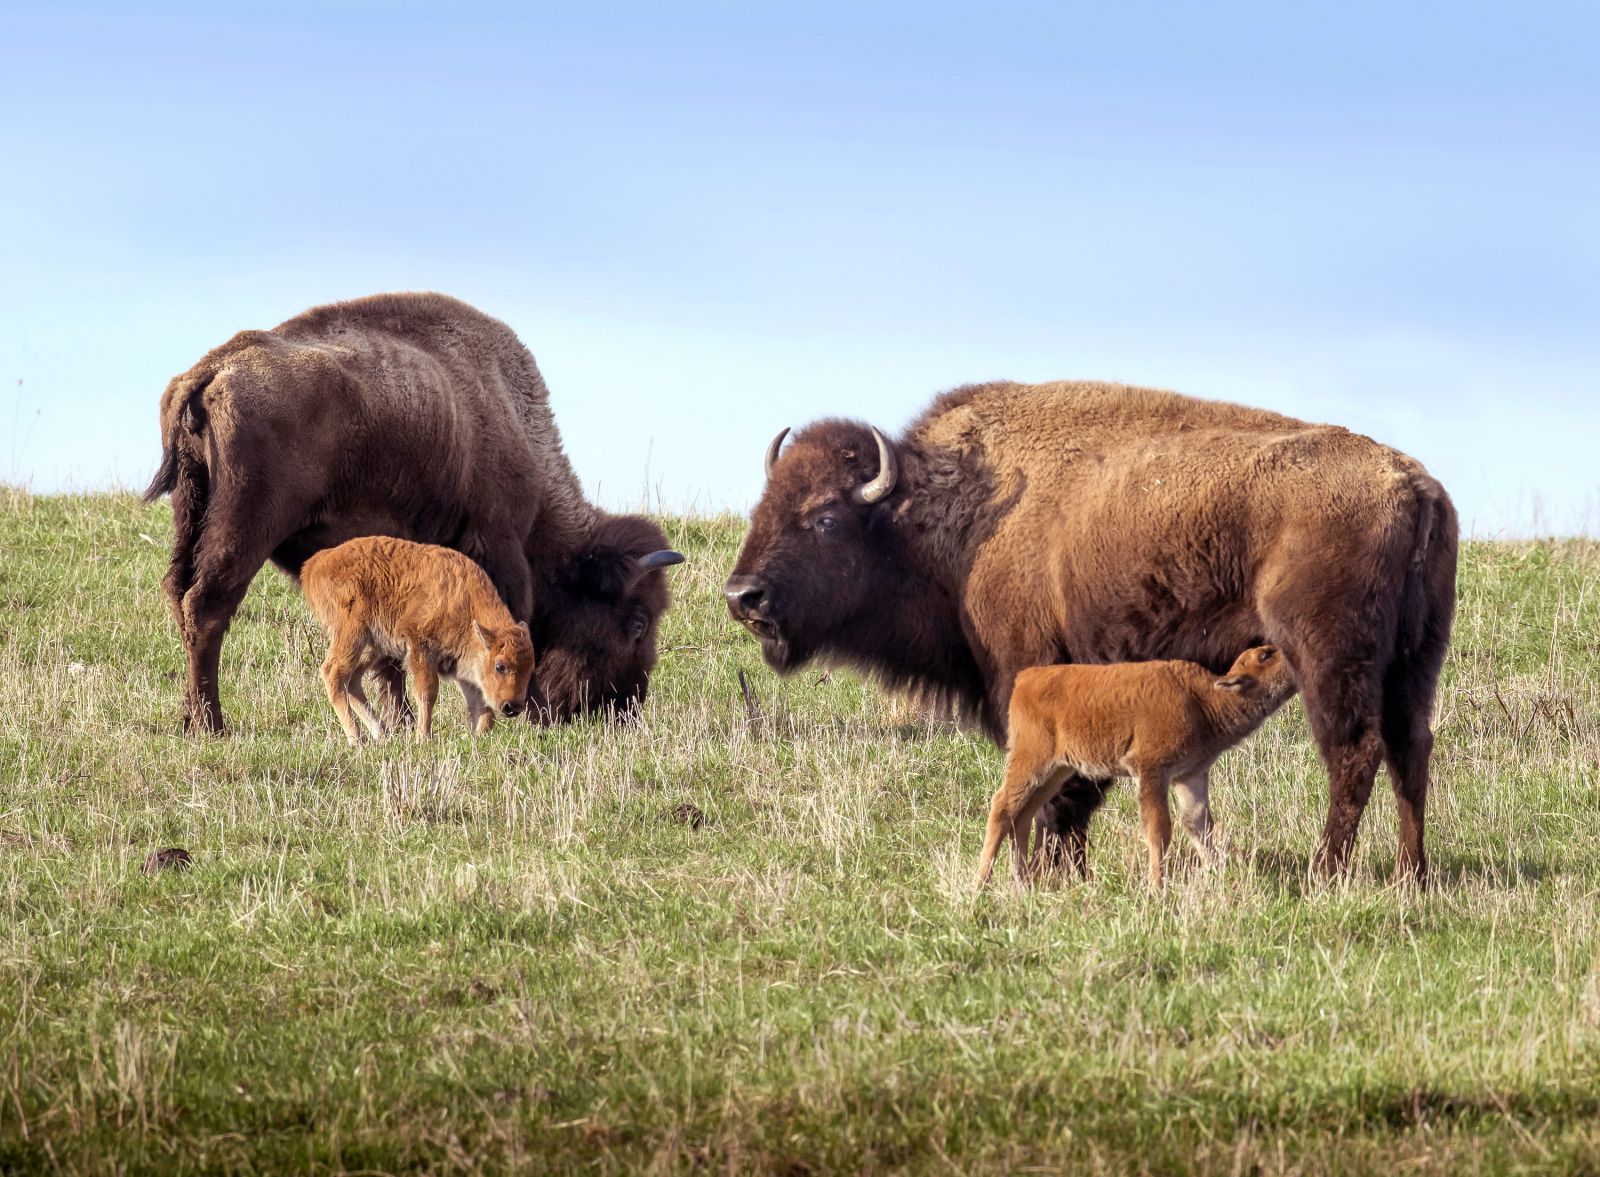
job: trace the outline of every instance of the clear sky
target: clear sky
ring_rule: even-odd
[[[732,3],[105,5],[7,2],[0,20],[0,479],[45,490],[143,485],[158,463],[157,402],[165,381],[240,328],[269,326],[312,304],[388,289],[442,289],[510,322],[537,356],[579,476],[609,505],[744,510],[760,491],[762,450],[778,428],[827,415],[855,415],[894,431],[941,389],[978,379],[1112,378],[1256,404],[1369,433],[1427,462],[1478,535],[1600,528],[1600,7],[1591,3],[1287,5]]]

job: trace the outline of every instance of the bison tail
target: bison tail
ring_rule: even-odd
[[[213,371],[195,379],[173,381],[162,400],[162,462],[143,495],[143,501],[147,506],[164,494],[174,493],[178,486],[184,463],[180,460],[181,433],[186,432],[197,437],[205,427],[206,413],[201,396],[217,375]]]
[[[160,467],[143,493],[142,500],[145,505],[149,505],[163,495],[172,492],[176,486],[178,475],[178,459],[176,447],[173,441],[164,440],[162,462]]]
[[[165,586],[175,608],[193,582],[195,552],[211,495],[211,474],[205,462],[200,438],[208,417],[201,396],[217,374],[213,372],[200,377],[175,380],[164,395],[162,405],[163,461],[145,492],[143,501],[147,504],[170,492],[174,523],[174,544]]]
[[[1441,661],[1454,609],[1454,586],[1458,539],[1458,525],[1455,510],[1441,487],[1429,478],[1416,485],[1417,517],[1415,539],[1402,590],[1396,653],[1404,661]]]

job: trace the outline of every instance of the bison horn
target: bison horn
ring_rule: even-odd
[[[768,479],[770,479],[782,445],[790,430],[787,426],[778,433],[769,446],[765,458],[765,472]]]
[[[637,559],[637,568],[641,573],[686,562],[686,556],[674,550],[658,550]]]
[[[893,450],[878,428],[869,426],[877,445],[879,457],[879,470],[875,478],[854,490],[853,497],[857,503],[872,504],[880,501],[893,491],[897,478],[897,465]]]

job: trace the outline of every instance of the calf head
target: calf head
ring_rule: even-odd
[[[541,664],[529,699],[534,718],[561,723],[592,712],[621,717],[632,715],[643,704],[657,656],[657,626],[671,599],[663,569],[684,562],[682,554],[668,549],[665,535],[657,524],[641,516],[602,517],[587,548],[555,567],[537,587],[533,633]]]
[[[1246,650],[1237,657],[1227,674],[1215,681],[1216,689],[1236,693],[1242,697],[1259,697],[1272,706],[1282,703],[1295,693],[1296,683],[1287,659],[1276,646],[1264,645]]]
[[[513,716],[522,711],[528,696],[530,683],[535,667],[535,653],[528,626],[520,621],[508,626],[490,627],[474,620],[473,626],[477,644],[470,657],[476,671],[474,678],[490,709],[498,715]]]

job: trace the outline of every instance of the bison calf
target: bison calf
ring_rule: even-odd
[[[496,710],[511,717],[525,708],[535,659],[527,624],[514,621],[485,571],[468,557],[451,549],[386,537],[362,537],[312,555],[302,567],[301,582],[307,604],[329,634],[331,644],[322,671],[330,701],[352,744],[360,742],[356,714],[377,739],[386,735],[384,724],[368,704],[360,679],[380,660],[393,659],[409,670],[418,706],[418,740],[429,738],[440,676],[452,679],[461,687],[473,735],[490,730]]]
[[[1149,879],[1155,887],[1163,883],[1163,860],[1172,835],[1168,788],[1176,788],[1183,825],[1205,854],[1211,855],[1208,771],[1222,753],[1242,741],[1297,689],[1286,659],[1274,646],[1259,646],[1241,653],[1226,676],[1218,677],[1198,664],[1181,661],[1053,666],[1028,669],[1018,675],[1009,708],[1010,742],[1003,783],[994,795],[978,875],[980,885],[987,881],[1003,840],[1012,838],[1013,876],[1020,881],[1031,877],[1026,845],[1029,828],[1040,810],[1073,774],[1093,780],[1132,777],[1138,780],[1140,812],[1149,848]]]

